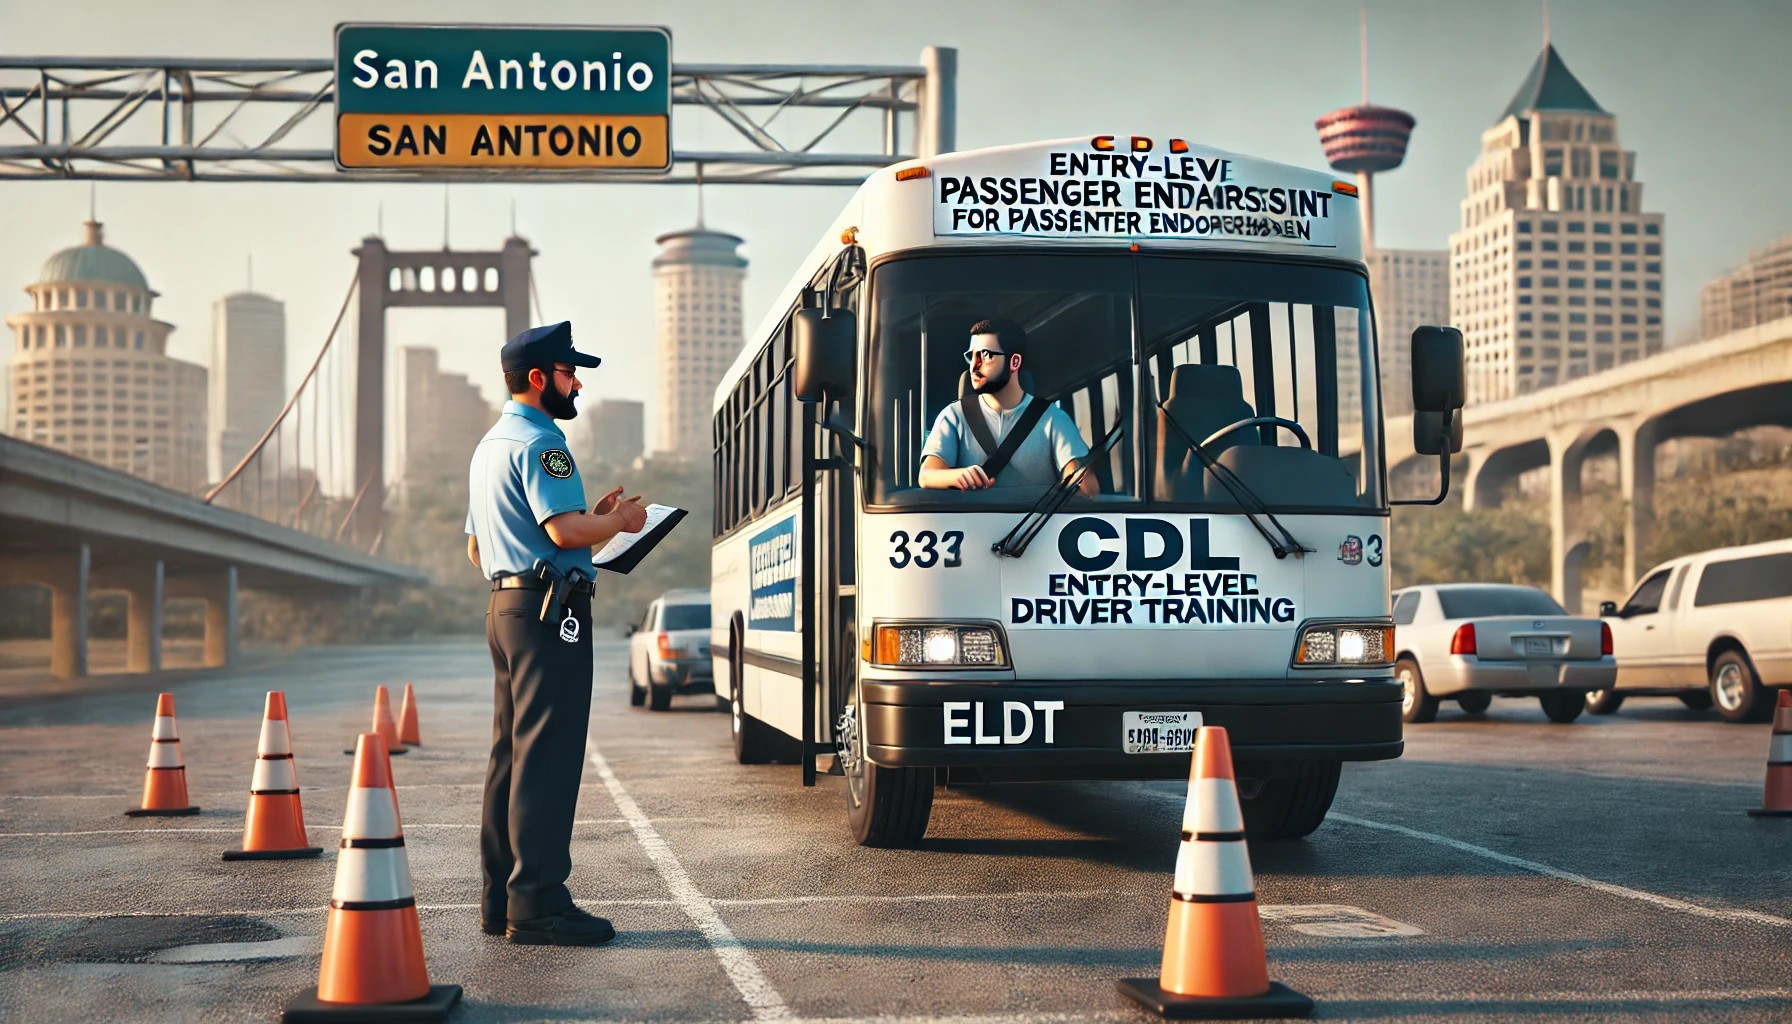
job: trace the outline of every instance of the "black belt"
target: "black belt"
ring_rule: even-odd
[[[492,582],[492,591],[514,589],[528,591],[545,592],[553,581],[545,580],[535,576],[521,575],[509,575],[495,578]],[[584,580],[576,583],[560,581],[562,593],[592,596],[595,590],[594,581]]]

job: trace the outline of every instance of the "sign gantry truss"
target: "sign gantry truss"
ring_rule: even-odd
[[[673,166],[669,173],[521,170],[344,171],[333,163],[335,68],[330,60],[25,57],[0,55],[0,181],[65,179],[294,182],[581,182],[856,185],[874,168],[954,149],[956,50],[929,47],[917,66],[863,65],[673,64],[672,92],[675,111]],[[678,149],[676,137],[692,135],[693,122],[701,123],[706,142],[725,137],[735,148]]]

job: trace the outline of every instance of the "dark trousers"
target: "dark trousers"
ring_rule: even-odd
[[[560,618],[544,623],[538,618],[544,594],[538,590],[494,590],[487,608],[487,635],[495,671],[493,743],[484,795],[481,841],[484,915],[489,920],[524,920],[557,913],[573,905],[565,883],[571,869],[569,846],[586,749],[593,672],[590,596],[575,596],[566,604],[578,626],[575,639],[567,641]]]

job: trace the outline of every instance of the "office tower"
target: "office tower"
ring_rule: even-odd
[[[586,453],[597,461],[613,466],[630,465],[645,452],[644,403],[632,400],[604,399],[592,403],[581,411],[579,419],[585,423],[587,440]]]
[[[1788,235],[1752,253],[1742,265],[1706,284],[1700,294],[1700,338],[1710,338],[1786,317],[1792,316],[1792,235]]]
[[[700,227],[658,236],[660,251],[654,260],[659,351],[658,356],[659,405],[656,450],[684,458],[708,458],[712,450],[711,427],[714,392],[723,374],[737,357],[743,345],[741,296],[747,261],[736,252],[742,238]]]
[[[430,347],[406,346],[401,349],[402,382],[398,395],[397,422],[399,426],[397,444],[400,485],[408,495],[420,486],[465,485],[472,452],[498,415],[479,387],[465,375],[441,372],[438,351]]]
[[[15,334],[7,428],[16,436],[188,493],[198,492],[206,481],[207,369],[165,354],[172,325],[151,317],[154,292],[131,257],[104,244],[100,222],[86,221],[84,244],[54,253],[44,264],[37,280],[25,287],[33,308],[5,319]]]
[[[209,419],[211,435],[209,447],[209,478],[215,482],[231,471],[260,438],[288,399],[284,372],[286,361],[284,303],[250,290],[229,295],[213,303]]]
[[[1468,196],[1461,204],[1461,227],[1450,240],[1450,322],[1463,330],[1466,343],[1468,401],[1474,403],[1510,398],[1643,357],[1661,349],[1663,216],[1643,211],[1643,186],[1635,177],[1635,153],[1621,148],[1615,115],[1603,109],[1566,66],[1555,48],[1548,43],[1496,123],[1482,134],[1482,154],[1467,174]]]
[[[1374,305],[1381,374],[1384,411],[1389,417],[1412,413],[1411,368],[1411,335],[1418,326],[1449,323],[1448,254],[1447,250],[1375,249],[1365,254]]]

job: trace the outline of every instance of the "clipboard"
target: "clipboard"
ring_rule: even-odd
[[[627,575],[656,546],[660,543],[687,514],[687,510],[662,504],[649,504],[646,508],[647,521],[640,531],[617,534],[602,548],[593,554],[593,564],[595,568]]]

